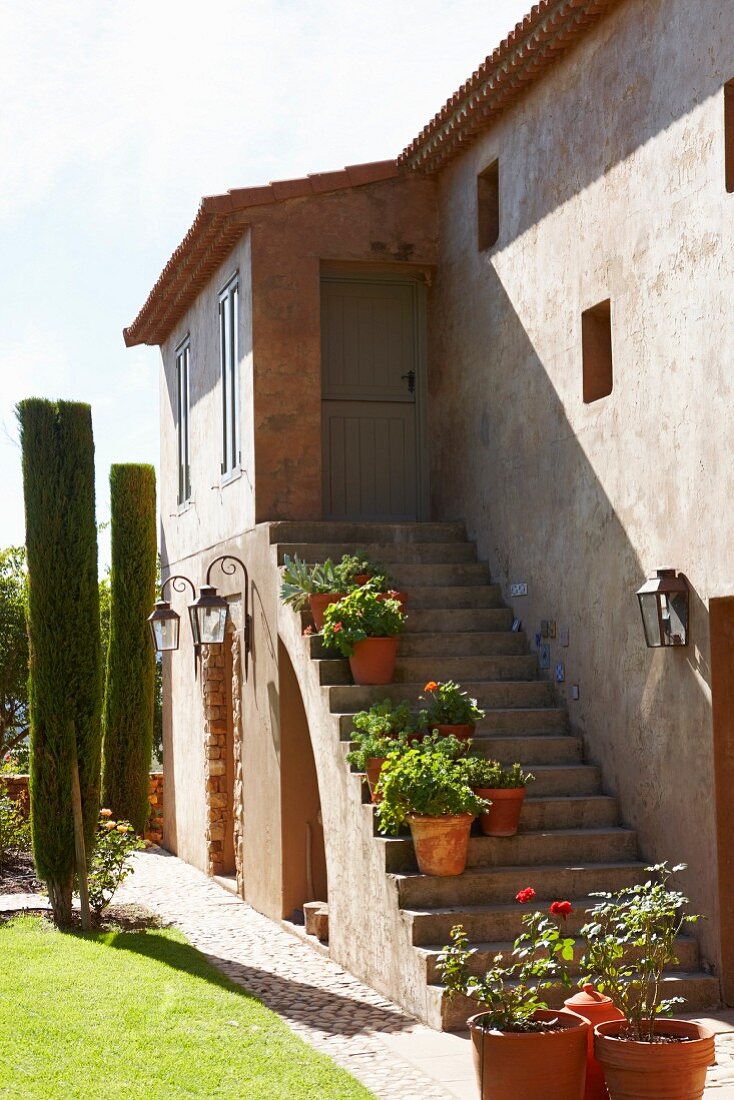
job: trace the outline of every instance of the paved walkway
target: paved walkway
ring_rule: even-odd
[[[440,1034],[420,1024],[304,942],[261,915],[201,873],[159,849],[135,854],[135,872],[122,887],[114,901],[142,904],[159,914],[164,922],[175,924],[212,963],[282,1016],[302,1038],[346,1068],[382,1100],[478,1100],[468,1037]],[[722,1012],[705,1021],[717,1031],[717,1065],[710,1069],[705,1100],[734,1100],[734,1012]],[[0,895],[0,911],[23,908],[39,908],[38,895]]]

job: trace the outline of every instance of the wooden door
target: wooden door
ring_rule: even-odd
[[[409,281],[323,279],[321,309],[324,517],[336,519],[413,521],[420,518],[419,428],[416,401],[421,379],[418,287]]]

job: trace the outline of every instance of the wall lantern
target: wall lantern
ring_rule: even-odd
[[[169,602],[164,599],[165,588],[170,583],[176,592],[183,592],[187,583],[195,596],[195,589],[193,583],[183,575],[174,575],[166,579],[161,586],[160,598],[156,601],[154,609],[148,619],[154,646],[157,652],[173,651],[178,649],[179,641],[180,617],[171,607]]]
[[[682,575],[676,575],[675,569],[658,569],[656,576],[649,579],[637,592],[642,618],[647,647],[661,647],[684,646],[688,644],[689,598],[689,590],[687,582]]]

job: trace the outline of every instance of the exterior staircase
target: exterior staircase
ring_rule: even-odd
[[[372,821],[373,843],[377,847],[406,938],[388,947],[414,953],[406,962],[424,983],[423,1001],[382,984],[383,991],[435,1028],[460,1029],[475,1006],[461,998],[448,999],[440,982],[436,959],[454,924],[463,924],[477,952],[472,964],[480,973],[498,953],[510,952],[524,909],[513,900],[518,889],[534,887],[537,907],[546,909],[554,899],[569,899],[574,904],[568,931],[579,931],[593,891],[616,889],[643,880],[646,862],[639,856],[636,833],[620,824],[616,799],[604,793],[600,768],[585,760],[582,739],[570,732],[566,709],[558,704],[553,683],[540,677],[536,655],[531,653],[525,633],[511,631],[513,616],[460,523],[389,524],[279,522],[270,526],[279,564],[286,553],[314,562],[362,549],[387,567],[397,587],[409,593],[407,629],[400,639],[394,684],[367,688],[351,684],[348,662],[326,652],[318,635],[303,640],[311,656],[311,674],[316,677],[346,754],[350,743],[353,713],[385,697],[417,699],[428,679],[456,679],[487,712],[476,733],[474,747],[506,764],[518,761],[536,776],[525,801],[519,834],[512,838],[483,837],[475,822],[466,873],[456,878],[437,878],[418,873],[410,837],[382,838]],[[679,940],[679,965],[666,976],[666,995],[685,996],[689,1012],[719,1004],[718,979],[700,971],[696,940],[686,937]],[[365,786],[363,812],[375,819]],[[344,763],[345,783],[360,783]],[[299,627],[311,622],[305,614]]]

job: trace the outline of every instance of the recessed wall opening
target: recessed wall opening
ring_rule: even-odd
[[[728,193],[734,192],[734,80],[731,80],[724,85],[724,142],[725,164],[725,186]]]
[[[608,299],[583,312],[582,317],[583,399],[584,403],[591,403],[611,394],[613,387],[613,367],[611,325],[611,303]]]
[[[478,248],[482,251],[487,250],[498,242],[500,227],[499,177],[499,159],[490,164],[477,178]]]

